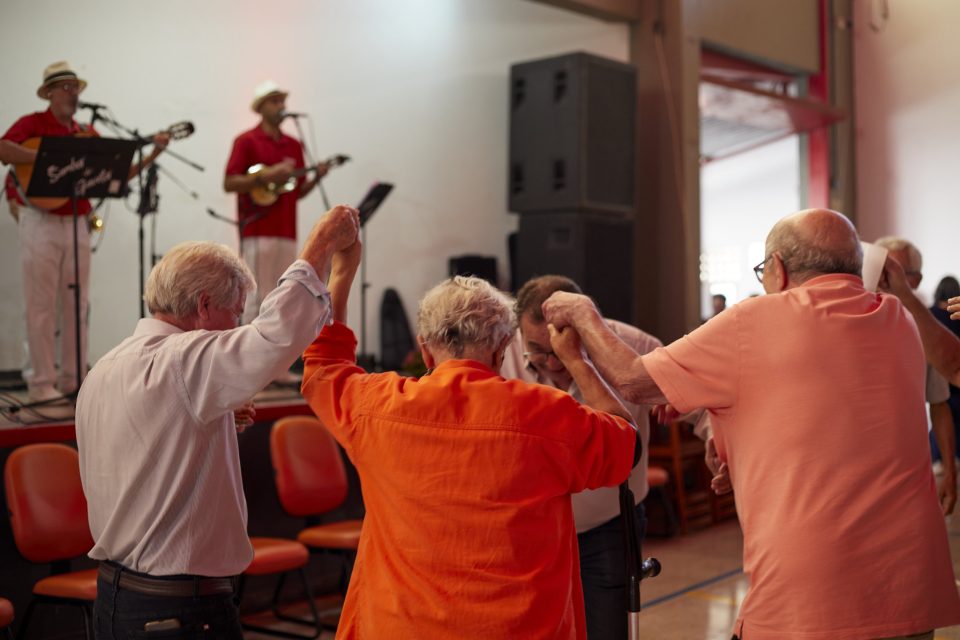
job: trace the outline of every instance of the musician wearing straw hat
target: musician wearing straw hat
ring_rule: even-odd
[[[11,171],[6,182],[7,197],[16,204],[21,252],[22,280],[25,300],[30,367],[25,374],[31,401],[51,400],[76,391],[75,330],[73,292],[70,286],[77,279],[80,287],[80,328],[81,362],[86,363],[87,329],[86,324],[90,260],[88,224],[78,224],[79,272],[74,274],[73,245],[73,207],[70,202],[50,208],[24,197],[27,184],[17,184]],[[46,110],[25,115],[16,121],[0,139],[0,162],[6,164],[31,165],[36,160],[38,139],[45,137],[98,135],[92,127],[80,124],[73,118],[79,106],[79,95],[88,85],[65,60],[46,66],[36,95],[50,104]],[[153,138],[154,146],[142,164],[131,167],[131,177],[156,158],[169,142],[168,134],[159,134]],[[59,371],[56,365],[56,325],[58,304],[61,318]],[[86,219],[92,208],[88,199],[79,199],[76,214]],[[72,405],[62,403],[62,413],[72,413]]]
[[[296,255],[297,201],[311,192],[329,168],[324,162],[316,166],[314,171],[306,171],[302,144],[298,140],[284,133],[280,128],[285,116],[285,102],[289,92],[269,79],[256,87],[250,108],[261,117],[259,124],[235,138],[225,172],[224,191],[237,194],[242,256],[254,274],[258,290],[247,297],[244,320],[248,321],[257,315],[260,303],[276,286],[278,279]]]

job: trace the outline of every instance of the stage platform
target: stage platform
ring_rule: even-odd
[[[73,418],[60,421],[46,420],[26,410],[22,410],[16,414],[20,421],[14,421],[5,416],[0,416],[0,448],[10,448],[32,443],[47,442],[70,442],[76,439]],[[271,422],[288,415],[312,415],[311,411],[296,387],[282,387],[272,385],[255,396],[256,416],[256,423]],[[23,404],[27,402],[26,391],[4,392],[4,399],[12,399]]]

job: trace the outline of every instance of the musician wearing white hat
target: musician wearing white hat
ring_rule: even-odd
[[[288,92],[270,79],[256,86],[250,108],[260,116],[259,124],[235,138],[225,172],[224,191],[237,194],[242,256],[255,275],[257,291],[248,296],[244,316],[246,322],[256,316],[261,302],[276,286],[278,279],[296,255],[297,202],[311,191],[330,168],[324,163],[317,165],[314,170],[305,168],[304,154],[301,142],[281,131],[281,124],[287,116],[285,109]]]
[[[84,223],[92,208],[88,199],[78,199],[76,212],[85,221],[78,226],[78,273],[74,272],[73,245],[73,203],[55,204],[25,197],[26,184],[17,184],[12,173],[8,175],[6,187],[8,199],[16,204],[21,252],[22,280],[26,311],[27,339],[30,355],[30,368],[24,372],[31,401],[52,400],[77,391],[75,310],[72,285],[77,280],[80,291],[79,315],[80,319],[81,369],[86,369],[87,325],[87,307],[90,267],[89,226]],[[98,135],[92,127],[78,123],[74,118],[79,105],[79,95],[88,85],[65,60],[46,66],[36,95],[50,104],[46,110],[25,115],[15,122],[0,139],[0,162],[30,168],[36,159],[39,140],[43,137]],[[131,177],[156,158],[169,142],[168,134],[159,134],[153,138],[154,148],[144,159],[143,164],[131,167]],[[48,408],[45,412],[65,416],[72,413],[72,405],[64,400],[57,408]],[[60,355],[58,369],[56,347],[58,305],[60,310]]]

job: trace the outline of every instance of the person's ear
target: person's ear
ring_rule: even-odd
[[[498,373],[502,367],[505,356],[505,352],[515,335],[511,333],[504,338],[494,353],[494,358],[493,367],[494,371]]]
[[[417,337],[417,341],[425,366],[429,369],[433,369],[436,365],[436,361],[425,340],[419,334]]]
[[[198,318],[202,320],[208,320],[210,311],[209,313],[210,298],[208,294],[202,291],[197,298],[197,304],[196,313]]]
[[[772,276],[772,282],[777,292],[781,292],[787,289],[789,282],[789,274],[784,262],[778,253],[771,254],[771,267],[773,271]]]

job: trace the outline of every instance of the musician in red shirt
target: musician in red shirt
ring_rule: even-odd
[[[285,117],[285,100],[289,93],[268,79],[256,88],[250,108],[262,118],[257,125],[236,138],[225,170],[224,191],[237,194],[242,256],[254,274],[257,285],[256,293],[248,296],[244,316],[245,322],[257,316],[262,300],[275,288],[280,277],[296,256],[297,201],[309,194],[329,168],[321,162],[310,174],[305,169],[303,147],[299,141],[283,132],[280,126]],[[271,185],[281,185],[296,177],[296,184],[289,192],[265,190]],[[255,165],[263,165],[257,173],[247,172]]]
[[[17,212],[21,253],[22,280],[26,311],[27,339],[30,355],[30,366],[25,375],[31,401],[51,400],[76,391],[77,381],[75,351],[76,339],[72,283],[78,280],[80,289],[80,334],[82,371],[86,369],[88,297],[90,260],[88,216],[92,208],[88,199],[77,201],[77,215],[83,218],[78,225],[79,273],[74,273],[73,244],[73,206],[70,202],[52,209],[44,209],[39,203],[26,202],[23,193],[28,185],[18,185],[9,173],[6,185],[7,195]],[[52,63],[44,70],[42,83],[37,90],[37,97],[50,102],[47,110],[26,115],[17,120],[0,139],[0,161],[4,164],[33,164],[38,152],[27,143],[35,138],[59,136],[98,135],[92,127],[80,124],[74,119],[79,103],[79,95],[87,85],[65,61]],[[170,141],[166,133],[153,137],[154,147],[141,164],[131,167],[130,178],[154,160]],[[46,406],[42,411],[52,417],[65,417],[72,414],[72,404],[64,401],[58,406]],[[58,371],[56,345],[58,305],[60,310],[60,354]]]

